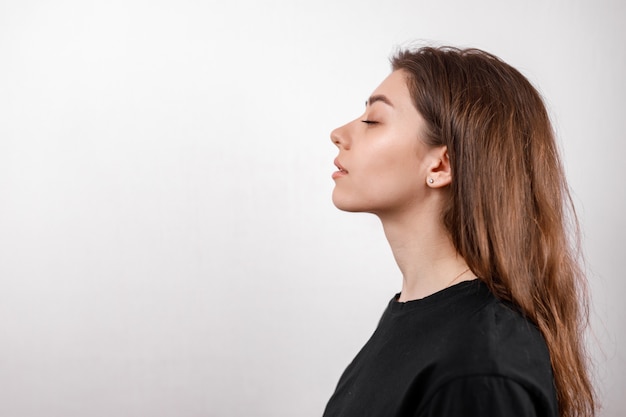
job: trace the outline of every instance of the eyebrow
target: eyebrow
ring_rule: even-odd
[[[383,95],[374,95],[370,97],[369,98],[365,104],[370,106],[376,102],[380,101],[392,107],[394,107],[390,100],[385,96]]]

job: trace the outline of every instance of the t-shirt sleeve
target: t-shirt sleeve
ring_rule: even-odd
[[[547,401],[543,399],[540,393],[533,393],[518,383],[508,378],[496,376],[473,376],[455,379],[441,387],[426,404],[422,410],[418,410],[416,417],[503,417],[557,417],[557,411],[552,409]]]

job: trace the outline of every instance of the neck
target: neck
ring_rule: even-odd
[[[405,301],[423,298],[459,282],[475,278],[464,259],[459,255],[442,223],[432,219],[439,217],[425,214],[421,215],[413,213],[405,216],[379,216],[383,224],[385,234],[390,245],[395,259],[402,273],[403,278],[402,289],[399,301]]]

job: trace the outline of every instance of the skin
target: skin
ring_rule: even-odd
[[[429,147],[422,140],[425,122],[413,104],[406,82],[406,75],[402,70],[392,72],[375,90],[367,102],[364,115],[331,132],[331,140],[338,147],[339,153],[335,162],[339,169],[333,176],[335,183],[333,202],[339,209],[352,212],[368,212],[377,215],[381,220],[386,236],[403,277],[402,291],[399,302],[423,298],[458,282],[475,278],[464,260],[456,251],[443,225],[440,216],[448,187],[452,180],[449,160],[446,147]]]

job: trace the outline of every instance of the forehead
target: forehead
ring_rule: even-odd
[[[414,105],[412,99],[407,83],[407,74],[402,70],[397,70],[389,74],[373,92],[372,96],[380,95],[386,97],[391,103],[394,108],[399,109],[405,109],[409,108],[414,109]]]

